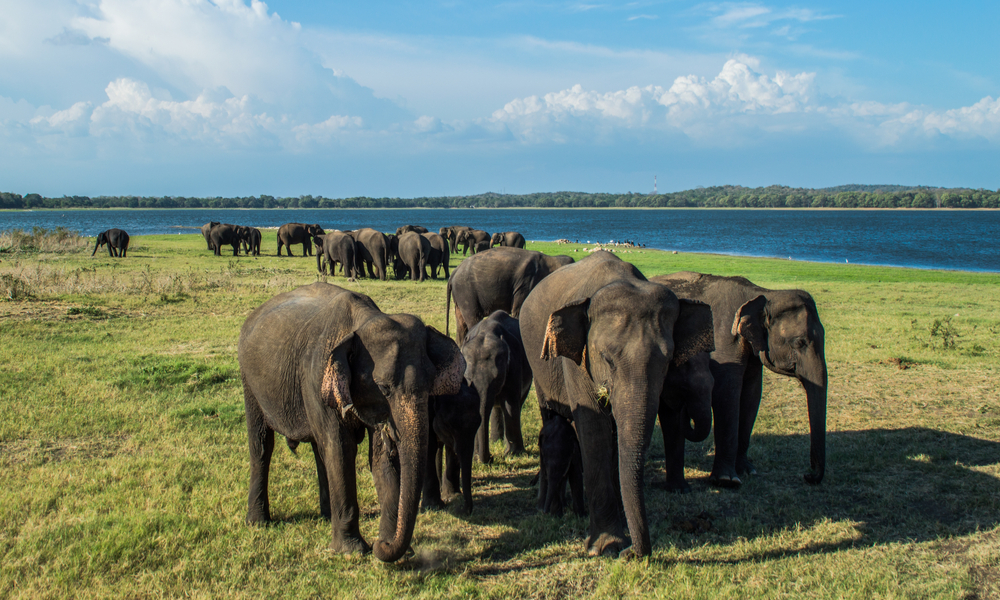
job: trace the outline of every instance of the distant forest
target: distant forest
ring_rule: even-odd
[[[374,198],[370,197],[328,198],[321,196],[275,197],[268,195],[241,197],[115,196],[66,196],[50,198],[35,194],[24,195],[0,192],[0,209],[131,208],[477,208],[640,208],[675,207],[802,208],[1000,208],[1000,190],[863,185],[846,185],[829,188],[815,189],[774,186],[751,188],[739,186],[714,186],[664,194],[559,192],[524,194],[486,193],[468,196],[405,198]]]

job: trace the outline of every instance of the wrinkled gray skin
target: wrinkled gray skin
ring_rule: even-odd
[[[425,227],[417,225],[405,225],[396,229],[396,236],[400,236],[404,233],[410,232],[414,232],[422,234],[428,232],[428,229]]]
[[[542,426],[538,439],[540,455],[538,481],[539,486],[538,499],[538,509],[545,513],[559,517],[563,516],[567,482],[570,486],[572,509],[579,516],[585,516],[587,511],[584,492],[582,462],[580,447],[572,424],[559,414],[542,409]]]
[[[370,228],[364,228],[348,232],[356,243],[356,259],[358,267],[358,275],[364,275],[363,266],[367,268],[369,278],[377,278],[383,281],[387,280],[387,268],[390,262],[389,241],[385,234]]]
[[[213,250],[210,234],[211,230],[214,226],[220,225],[222,223],[212,221],[201,226],[201,232],[206,241],[208,250]]]
[[[470,247],[475,255],[479,244],[485,242],[488,249],[491,236],[489,233],[483,230],[473,229],[467,229],[458,233],[457,238],[457,245],[463,245],[463,255],[466,255]]]
[[[424,281],[426,277],[425,269],[431,250],[430,240],[415,232],[407,232],[398,237],[392,236],[390,240],[390,253],[392,257],[396,279],[403,279],[408,272],[412,281]]]
[[[430,242],[431,250],[427,260],[427,264],[430,269],[430,277],[437,280],[439,267],[443,267],[445,279],[450,278],[450,254],[448,242],[443,236],[431,232],[420,234]]]
[[[684,451],[685,441],[702,442],[710,433],[712,421],[712,399],[713,381],[707,352],[701,352],[680,365],[673,366],[669,369],[658,412],[665,454],[666,490],[676,493],[689,493],[692,487],[684,479]]]
[[[712,350],[711,310],[705,304],[682,302],[666,287],[649,281],[632,265],[607,252],[598,252],[552,273],[537,285],[521,307],[520,327],[541,408],[551,410],[573,421],[581,446],[590,527],[586,545],[589,555],[616,553],[623,557],[650,555],[651,546],[643,486],[644,464],[669,367],[682,364],[698,353]],[[626,527],[631,537],[631,547],[627,546]]]
[[[828,376],[825,358],[825,333],[812,295],[800,290],[771,290],[759,287],[743,277],[723,277],[687,272],[680,272],[652,278],[672,288],[678,296],[702,301],[711,305],[715,318],[715,350],[711,356],[711,370],[714,377],[713,402],[716,454],[710,481],[722,486],[737,487],[742,483],[740,476],[756,473],[748,457],[750,439],[762,396],[762,372],[764,365],[774,373],[796,378],[805,389],[810,427],[810,472],[804,475],[806,482],[819,484],[825,475],[825,447]]]
[[[331,517],[332,533],[331,549],[340,553],[373,552],[382,561],[397,561],[410,546],[424,480],[428,439],[428,397],[459,392],[464,362],[455,343],[409,314],[383,315],[369,297],[319,282],[274,297],[252,312],[242,327],[237,350],[243,383],[251,469],[247,518],[250,523],[271,521],[268,493],[269,466],[274,444],[274,431],[286,436],[290,446],[303,442],[312,443],[317,470],[321,514]],[[360,534],[356,479],[356,448],[367,430],[371,440],[373,477],[381,509],[379,537],[371,548]]]
[[[281,256],[281,249],[284,244],[289,257],[293,255],[290,246],[294,244],[302,244],[303,248],[303,256],[308,256],[312,254],[312,238],[326,233],[319,224],[287,223],[278,228],[277,239],[277,256]]]
[[[457,253],[458,243],[458,238],[463,232],[470,231],[471,227],[461,226],[452,226],[448,227],[442,227],[438,230],[440,235],[449,241],[450,249],[451,253]]]
[[[471,486],[471,474],[476,433],[480,425],[479,398],[464,379],[459,393],[453,395],[431,396],[429,400],[429,417],[431,424],[429,441],[427,474],[423,492],[422,507],[427,508],[443,508],[442,489],[445,497],[461,492],[463,496],[465,514],[471,514],[473,506]]]
[[[525,453],[521,424],[521,411],[532,382],[532,374],[521,339],[519,322],[503,311],[496,311],[470,330],[461,348],[467,364],[465,377],[478,395],[482,423],[476,438],[476,454],[483,465],[492,462],[489,443],[504,437],[506,454],[517,455]]]
[[[233,256],[238,256],[241,238],[239,227],[235,225],[222,223],[213,227],[210,233],[211,244],[214,250],[214,256],[222,256],[222,246],[229,245],[233,250]]]
[[[100,233],[96,236],[96,244],[92,256],[96,255],[97,250],[106,243],[110,257],[126,257],[130,238],[127,232],[121,229],[113,228]]]
[[[509,247],[524,248],[526,244],[524,237],[520,233],[511,231],[512,232],[498,232],[493,234],[490,241],[490,246],[504,246]]]
[[[316,248],[317,267],[320,274],[325,274],[328,267],[331,276],[335,274],[336,266],[340,264],[342,273],[351,281],[356,281],[356,259],[354,239],[348,234],[340,231],[334,231],[323,235],[314,237],[313,241]]]
[[[573,263],[573,258],[563,255],[551,256],[538,252],[515,248],[499,247],[488,252],[472,256],[457,266],[449,279],[446,291],[446,335],[449,329],[451,295],[454,295],[457,332],[457,340],[461,343],[470,328],[495,310],[502,310],[517,318],[522,304],[530,292],[541,280],[560,267]]]

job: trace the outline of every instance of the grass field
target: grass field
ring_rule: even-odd
[[[662,446],[655,433],[646,475],[654,556],[635,562],[587,558],[582,547],[588,521],[569,514],[560,519],[537,513],[531,479],[537,466],[538,415],[533,393],[524,409],[528,457],[499,457],[493,465],[474,467],[474,513],[466,518],[454,500],[445,511],[421,513],[413,541],[415,556],[388,566],[371,557],[345,558],[329,552],[330,526],[319,517],[314,462],[306,445],[295,456],[279,443],[271,472],[272,527],[249,527],[244,523],[248,466],[236,347],[239,329],[250,310],[279,292],[318,280],[313,257],[213,257],[199,235],[133,237],[128,259],[113,259],[82,246],[0,253],[0,597],[167,597],[529,598],[661,596],[675,598],[1000,598],[1000,275],[927,271],[657,252],[622,254],[648,276],[682,270],[744,275],[764,287],[807,289],[815,296],[826,330],[830,377],[827,475],[821,486],[806,486],[801,477],[808,468],[808,425],[803,392],[794,381],[765,373],[765,393],[750,452],[759,470],[739,491],[713,489],[706,482],[713,455],[712,441],[689,445],[687,472],[695,491],[681,496],[663,493]],[[409,312],[444,330],[444,282],[347,281],[338,276],[328,281],[368,294],[387,312]],[[377,532],[378,507],[366,464],[358,463],[363,534],[370,540]],[[581,246],[529,243],[530,248],[582,257]],[[268,232],[262,248],[274,253],[274,232]]]

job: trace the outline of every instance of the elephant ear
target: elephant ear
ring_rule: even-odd
[[[708,304],[695,300],[679,299],[679,314],[673,330],[674,349],[673,364],[678,365],[684,364],[692,357],[702,352],[711,352],[715,350],[714,337],[713,314],[711,308]]]
[[[586,298],[568,303],[550,315],[546,329],[541,356],[542,360],[550,360],[558,356],[563,356],[573,360],[578,366],[583,363],[585,356],[590,323],[588,313],[590,298]]]
[[[761,295],[745,303],[736,311],[731,333],[735,336],[740,336],[750,345],[754,353],[758,354],[767,350],[767,340],[763,322],[764,318],[763,312],[768,300],[765,296]]]
[[[451,339],[430,326],[426,326],[427,332],[427,354],[434,366],[436,371],[430,395],[434,396],[459,394],[466,367],[465,359],[456,343]]]
[[[354,410],[353,401],[350,393],[351,375],[351,369],[349,359],[356,335],[352,332],[337,342],[330,354],[324,372],[321,389],[321,395],[327,405],[339,411],[342,418],[346,418],[348,414]]]

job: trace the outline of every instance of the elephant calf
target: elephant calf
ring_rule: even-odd
[[[92,253],[93,257],[99,248],[106,244],[111,257],[126,257],[130,239],[128,233],[120,229],[110,229],[98,234],[94,251]]]
[[[464,512],[471,515],[473,505],[471,487],[471,472],[476,434],[481,422],[478,397],[464,379],[459,392],[453,395],[431,396],[429,402],[429,415],[430,423],[427,474],[424,487],[422,504],[423,508],[437,508],[443,506],[442,491],[449,496],[461,491],[464,498]],[[444,461],[444,468],[442,473],[442,457]]]
[[[573,511],[579,516],[586,516],[586,505],[584,496],[582,459],[579,443],[572,425],[567,419],[552,411],[542,409],[542,426],[538,439],[540,453],[538,507],[542,512],[561,517],[564,509],[567,481],[570,486]]]

